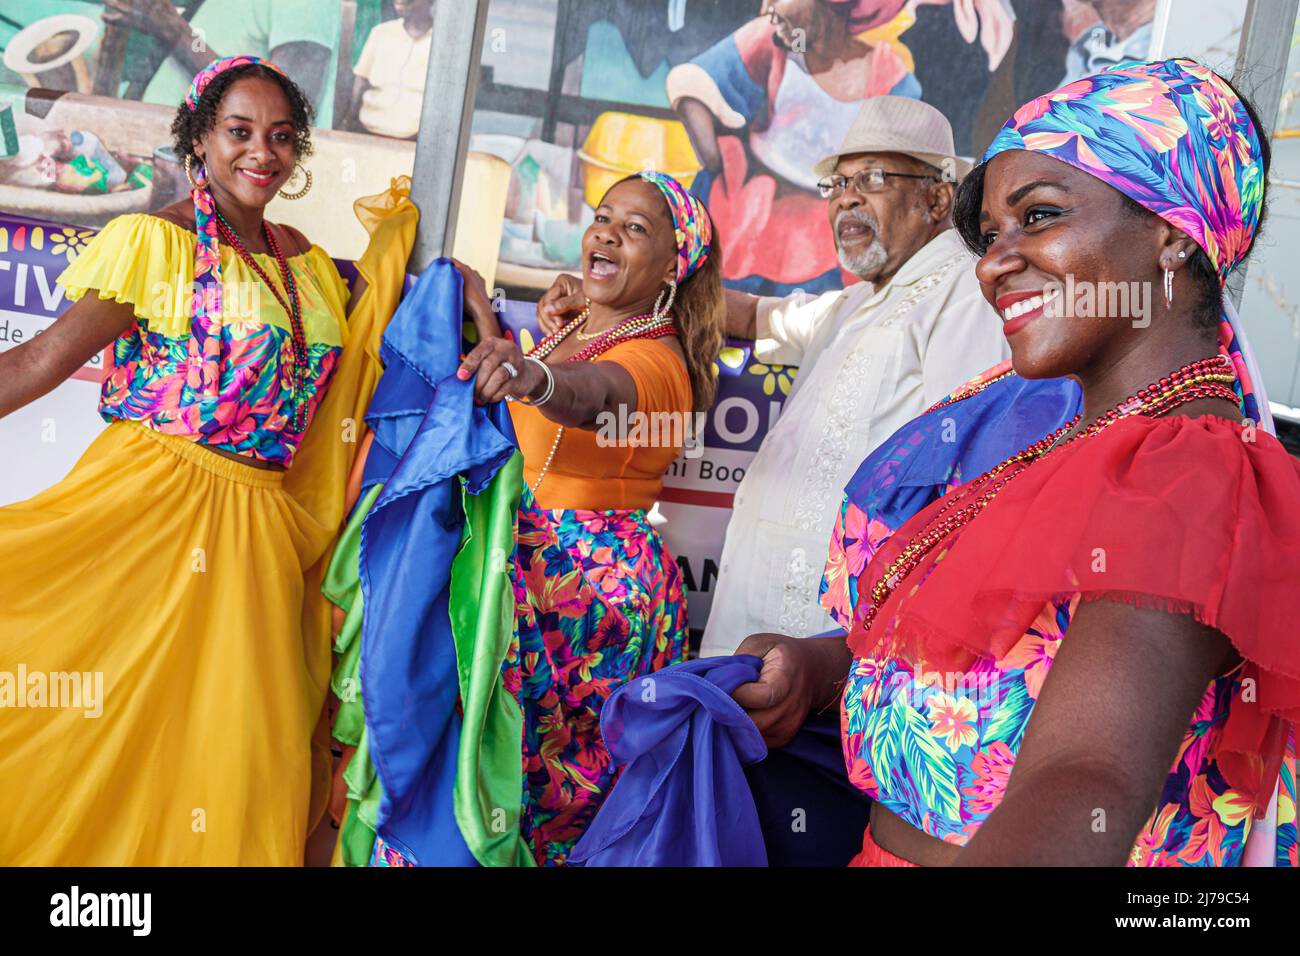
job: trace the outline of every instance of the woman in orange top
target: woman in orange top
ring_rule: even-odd
[[[505,664],[505,683],[524,711],[524,795],[520,829],[540,865],[561,865],[598,810],[617,774],[598,731],[601,704],[620,684],[683,660],[687,628],[685,600],[678,566],[646,516],[661,490],[663,474],[680,453],[694,416],[711,405],[724,318],[720,252],[706,208],[671,176],[646,172],[617,183],[604,197],[583,240],[583,288],[588,307],[524,355],[512,340],[488,336],[466,357],[457,375],[476,378],[476,397],[484,402],[508,399],[525,466],[515,550],[516,638]],[[466,307],[480,329],[497,326],[482,279],[464,266]]]

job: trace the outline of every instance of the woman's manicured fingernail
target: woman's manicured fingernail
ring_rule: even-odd
[[[466,380],[471,376],[468,370],[464,368],[458,368],[456,375],[458,379],[462,381]]]

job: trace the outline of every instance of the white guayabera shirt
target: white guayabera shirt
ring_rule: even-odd
[[[761,299],[758,305],[756,355],[761,361],[800,366],[776,426],[768,433],[737,489],[701,656],[729,655],[751,633],[776,632],[804,638],[836,627],[817,602],[831,534],[845,486],[863,460],[892,433],[967,380],[1010,355],[999,317],[983,297],[974,274],[974,260],[951,228],[922,247],[879,292],[864,282],[840,292]]]

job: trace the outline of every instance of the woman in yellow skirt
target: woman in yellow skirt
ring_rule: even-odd
[[[99,410],[109,424],[63,481],[28,501],[0,509],[0,865],[301,865],[307,836],[324,809],[329,755],[315,743],[330,666],[328,607],[318,593],[323,561],[343,515],[344,484],[358,445],[360,423],[378,375],[378,338],[396,303],[417,217],[401,185],[356,207],[371,236],[348,316],[348,289],[328,255],[292,228],[267,223],[263,211],[309,151],[310,106],[297,86],[272,64],[252,56],[217,60],[197,76],[172,128],[193,187],[192,198],[149,215],[127,215],[111,221],[59,278],[73,306],[43,335],[0,355],[0,417],[43,395],[111,342]]]

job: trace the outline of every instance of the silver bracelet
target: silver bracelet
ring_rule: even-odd
[[[546,387],[541,397],[535,400],[516,399],[520,404],[535,407],[543,405],[552,397],[555,387],[555,380],[552,372],[545,362],[531,356],[526,356],[525,361],[536,363],[544,372],[546,379]]]

